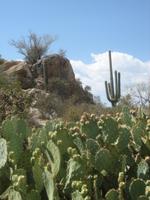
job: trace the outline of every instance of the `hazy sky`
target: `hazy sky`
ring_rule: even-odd
[[[21,59],[22,57],[17,53],[15,48],[10,46],[8,43],[11,39],[18,39],[22,36],[27,36],[29,31],[37,33],[38,35],[49,34],[58,38],[49,49],[53,52],[57,52],[59,49],[63,49],[67,51],[67,57],[70,59],[77,77],[79,77],[83,83],[91,86],[94,94],[102,96],[102,99],[105,99],[104,90],[104,80],[108,79],[108,56],[106,52],[109,50],[113,50],[113,63],[114,68],[119,70],[122,74],[123,86],[135,82],[148,80],[150,76],[150,0],[0,0],[0,54],[7,59]]]

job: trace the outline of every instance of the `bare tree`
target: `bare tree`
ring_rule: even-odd
[[[53,37],[49,35],[39,36],[36,33],[30,32],[29,33],[27,41],[23,36],[22,39],[15,41],[16,40],[11,40],[10,44],[16,48],[17,48],[19,53],[23,55],[26,62],[32,64],[36,63],[37,61],[38,60],[47,53],[50,46],[55,40],[56,38]]]
[[[144,108],[148,106],[149,108],[150,106],[150,82],[148,83],[140,83],[136,85],[130,89],[131,92],[130,93],[135,104],[136,104]]]

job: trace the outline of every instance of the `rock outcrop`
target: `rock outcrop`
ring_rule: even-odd
[[[31,103],[28,114],[29,123],[37,127],[39,127],[46,124],[47,121],[53,119],[57,117],[57,115],[54,109],[49,106],[49,108],[48,110],[43,108],[45,107],[46,108],[46,103],[49,98],[50,94],[42,90],[35,88],[30,89],[24,90],[24,91],[29,98],[30,96],[31,102]],[[44,105],[42,105],[40,104],[44,103]]]
[[[6,62],[0,66],[1,71],[3,71],[6,75],[15,77],[16,79],[20,81],[22,88],[25,89],[36,87],[36,84],[38,89],[38,87],[39,81],[41,85],[44,84],[43,75],[43,66],[47,68],[47,73],[46,75],[48,80],[52,78],[58,78],[66,80],[68,82],[75,82],[75,77],[70,61],[66,58],[58,54],[54,54],[54,55],[47,56],[43,58],[33,65],[30,65],[22,61],[14,61]]]
[[[62,79],[64,79],[69,82],[75,81],[75,77],[70,61],[66,58],[58,54],[54,54],[49,56],[48,56],[42,59],[43,64],[46,66],[47,66],[47,71],[48,79],[56,77]]]

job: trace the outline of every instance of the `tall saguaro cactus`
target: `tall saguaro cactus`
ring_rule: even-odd
[[[110,82],[109,84],[106,80],[105,83],[106,94],[108,101],[110,101],[113,107],[115,107],[120,98],[121,94],[121,77],[120,72],[117,72],[116,69],[114,74],[115,76],[115,85],[114,82],[113,73],[112,66],[111,51],[109,51],[109,58],[110,74]]]

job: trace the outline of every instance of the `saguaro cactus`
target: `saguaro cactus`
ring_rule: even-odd
[[[110,74],[110,83],[107,83],[107,81],[105,81],[105,86],[107,99],[110,101],[113,107],[116,106],[116,105],[120,98],[121,94],[121,77],[120,72],[117,72],[116,69],[114,74],[115,76],[115,86],[114,84],[113,73],[112,66],[111,51],[109,51],[109,58]]]

